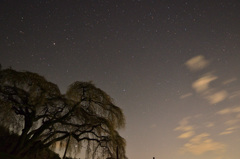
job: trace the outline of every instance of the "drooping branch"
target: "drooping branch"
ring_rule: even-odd
[[[118,145],[122,146],[121,151],[124,152],[125,142],[123,138],[119,137],[119,134],[115,133],[118,128],[122,128],[124,126],[125,122],[124,116],[121,109],[113,104],[112,99],[106,93],[89,82],[75,82],[70,85],[65,95],[62,95],[56,85],[48,81],[43,77],[35,73],[27,72],[20,72],[10,69],[0,70],[0,109],[7,111],[15,118],[11,118],[11,122],[6,120],[3,121],[5,125],[14,125],[12,121],[22,126],[22,132],[20,136],[21,141],[21,145],[18,149],[19,152],[27,152],[29,148],[48,147],[52,145],[58,141],[62,141],[71,135],[71,144],[72,141],[81,143],[85,141],[89,141],[89,143],[94,143],[93,146],[97,149],[107,150],[110,153],[114,152],[113,146]],[[93,148],[95,152],[97,151]]]

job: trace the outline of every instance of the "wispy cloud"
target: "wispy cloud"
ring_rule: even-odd
[[[240,90],[236,91],[232,92],[232,93],[229,97],[229,99],[238,98],[240,98]]]
[[[174,129],[183,133],[178,136],[178,139],[182,139],[186,140],[186,143],[180,148],[180,152],[184,154],[186,153],[190,153],[194,155],[201,155],[207,152],[217,152],[217,153],[226,151],[225,150],[225,144],[215,141],[211,138],[209,133],[202,133],[196,134],[196,133],[199,128],[199,126],[197,127],[191,124],[190,121],[192,120],[201,118],[201,116],[194,116],[190,117],[186,117],[182,119],[179,123],[179,126]],[[203,127],[208,128],[213,127],[215,124],[212,122],[206,122],[203,126]],[[226,131],[233,131],[233,129],[226,129]]]
[[[234,78],[229,79],[223,82],[223,85],[227,85],[236,81],[238,79],[234,77]]]
[[[184,99],[188,97],[192,96],[192,93],[187,93],[182,95],[181,94],[180,99]]]
[[[200,55],[197,56],[192,58],[185,63],[186,66],[192,71],[197,71],[202,69],[206,67],[209,63],[205,58],[204,56]]]
[[[207,96],[208,101],[209,99],[210,104],[216,104],[226,99],[228,95],[228,93],[224,90],[217,92],[211,95]]]
[[[228,80],[223,80],[211,72],[208,72],[199,77],[197,80],[193,81],[192,86],[193,90],[209,102],[209,104],[214,105],[228,99],[233,99],[240,98],[240,90],[230,91],[226,88],[223,89],[222,87],[225,87],[234,82],[238,80],[236,77],[232,77],[227,79]],[[192,58],[185,62],[186,67],[191,70],[196,71],[200,70],[207,67],[210,63],[209,60],[205,59],[205,57],[201,55],[199,55]],[[189,97],[193,94],[185,94],[179,97],[182,99]],[[223,81],[217,85],[214,83],[216,85],[211,85],[214,81],[218,80],[216,81]],[[205,70],[208,71],[210,70]]]
[[[225,121],[227,122],[224,122],[225,125],[230,126],[236,125],[239,121],[240,123],[240,119],[234,118],[236,119],[232,119]]]
[[[209,86],[210,82],[211,82],[217,79],[218,77],[213,75],[209,73],[207,74],[206,74],[197,80],[192,84],[193,89],[197,92],[200,93],[205,91],[209,89]]]
[[[237,127],[231,127],[229,128],[228,128],[222,132],[218,134],[221,135],[225,135],[232,134]]]
[[[192,131],[194,129],[193,126],[189,125],[189,121],[190,117],[185,117],[187,118],[183,118],[179,123],[179,125],[176,129],[175,127],[175,130],[184,131]]]
[[[174,129],[181,132],[180,133],[177,138],[186,142],[182,145],[181,152],[185,153],[189,153],[195,155],[201,155],[207,152],[213,152],[217,154],[221,154],[219,157],[221,158],[222,154],[218,152],[224,152],[226,149],[226,145],[223,143],[216,140],[220,137],[225,134],[226,136],[238,131],[240,122],[240,105],[233,107],[227,107],[212,114],[211,123],[205,115],[199,118],[192,116],[187,117],[182,119],[179,123],[178,127]],[[219,70],[214,70],[206,69],[210,63],[204,56],[200,55],[187,60],[184,65],[191,71],[199,71],[205,69],[205,72],[193,81],[191,86],[195,93],[204,99],[207,100],[210,105],[214,105],[220,103],[224,104],[223,102],[231,99],[234,100],[240,98],[240,90],[234,90],[233,84],[238,80],[236,77],[223,77],[218,74]],[[188,93],[181,96],[180,95],[180,99],[184,99],[193,95],[192,93]],[[215,139],[210,135],[214,135]],[[223,117],[222,115],[227,115]]]
[[[199,94],[204,98],[208,100],[209,104],[211,104],[211,105],[219,103],[227,99],[237,97],[235,96],[240,96],[240,94],[239,92],[231,93],[232,92],[228,93],[225,89],[219,90],[219,87],[213,87],[212,88],[211,83],[219,79],[219,77],[215,75],[211,72],[204,74],[199,78],[192,83],[192,87],[195,91],[195,92]],[[210,62],[207,60],[206,60],[204,56],[200,55],[199,55],[188,60],[185,64],[190,70],[200,70],[206,67],[207,67]],[[237,80],[236,76],[232,78],[228,78],[230,79],[223,81],[221,87],[224,85],[227,85]],[[182,99],[183,99],[187,97],[187,95],[184,95],[179,98]]]
[[[211,82],[212,82],[218,79],[218,77],[210,73],[206,74],[201,77],[194,82],[193,81],[192,87],[194,90],[206,99],[208,100],[209,104],[216,104],[225,100],[228,96],[228,92],[226,90],[222,90],[218,91],[218,89],[210,87]]]
[[[183,139],[189,138],[193,136],[195,134],[194,127],[191,125],[189,125],[189,121],[190,117],[185,117],[187,118],[183,118],[179,123],[179,126],[175,128],[175,131],[180,131],[184,132],[182,134],[178,136],[178,138]]]
[[[189,138],[193,136],[195,133],[194,131],[188,131],[178,136],[178,138],[183,139]]]
[[[222,115],[234,113],[239,113],[240,111],[240,106],[236,107],[228,108],[226,108],[219,111],[216,113]]]
[[[211,151],[220,152],[224,152],[226,146],[223,144],[219,142],[213,141],[208,133],[204,133],[197,135],[193,137],[193,138],[189,140],[189,142],[184,145],[183,150],[182,148],[183,153],[189,152],[194,155],[201,155],[207,152]]]
[[[230,118],[224,122],[224,125],[228,126],[230,128],[225,129],[224,131],[219,133],[219,135],[226,135],[231,134],[236,131],[234,130],[237,129],[239,127],[240,121],[240,106],[236,107],[227,108],[223,109],[217,112],[216,114],[221,115],[228,115]]]
[[[223,132],[222,132],[218,135],[228,135],[233,133],[233,131],[225,131]]]
[[[207,124],[206,122],[206,127],[209,128],[214,127],[216,125],[212,122],[208,122]]]

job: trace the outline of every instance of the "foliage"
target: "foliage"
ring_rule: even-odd
[[[62,94],[56,84],[49,82],[43,77],[35,73],[29,72],[20,72],[10,69],[0,70],[0,107],[2,111],[0,113],[0,124],[10,130],[19,134],[19,139],[10,151],[13,154],[20,156],[24,156],[28,153],[48,147],[56,147],[59,142],[67,148],[64,150],[73,150],[77,148],[78,153],[82,148],[83,146],[87,146],[87,155],[94,157],[100,154],[107,154],[112,157],[116,157],[116,147],[118,147],[119,154],[119,158],[126,158],[125,153],[125,140],[118,134],[117,130],[124,127],[125,123],[124,116],[121,109],[113,104],[113,102],[110,96],[100,89],[96,87],[90,82],[75,82],[69,86],[66,94]],[[71,155],[70,151],[67,153]]]

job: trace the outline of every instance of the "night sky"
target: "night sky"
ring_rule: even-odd
[[[35,72],[46,77],[46,79],[58,85],[64,94],[69,84],[75,81],[92,81],[100,88],[107,92],[114,100],[117,106],[122,108],[126,117],[126,128],[120,132],[127,142],[127,156],[131,159],[176,159],[239,159],[240,153],[239,149],[240,145],[240,0],[117,0],[33,0],[23,1],[1,0],[0,5],[0,62],[3,68],[11,67],[17,70],[25,70]]]

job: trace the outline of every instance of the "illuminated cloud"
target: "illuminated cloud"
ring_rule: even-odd
[[[192,83],[192,88],[198,93],[206,99],[207,99],[210,104],[216,104],[223,101],[229,97],[229,98],[233,98],[239,95],[240,97],[240,92],[236,92],[235,94],[229,93],[228,92],[224,90],[220,91],[216,91],[219,89],[215,88],[211,88],[210,86],[211,82],[212,82],[218,79],[219,78],[211,73],[207,73]],[[185,65],[191,70],[199,70],[206,67],[208,64],[209,63],[208,60],[206,60],[204,56],[199,55],[199,56],[194,57],[186,62]],[[237,78],[233,77],[235,78],[231,78],[223,82],[222,84],[225,85],[229,84],[237,80]],[[193,94],[185,94],[180,97],[180,99],[183,99]]]
[[[220,91],[208,96],[207,97],[208,101],[209,99],[210,104],[216,104],[226,99],[228,95],[228,93],[227,92],[223,90],[224,91]]]
[[[240,106],[238,107],[226,108],[219,111],[216,113],[222,115],[234,113],[239,113],[240,111]]]
[[[197,143],[201,142],[203,138],[210,136],[208,133],[203,133],[194,137],[189,141],[192,143]]]
[[[227,128],[224,132],[222,132],[218,135],[225,135],[232,134],[236,128],[237,127],[229,127],[231,128]]]
[[[189,117],[185,117],[187,118],[183,118],[179,123],[180,127],[179,125],[176,129],[175,127],[175,130],[184,131],[192,131],[193,130],[193,126],[189,125],[189,121],[187,121],[191,118]]]
[[[222,132],[218,135],[228,135],[233,133],[233,131],[225,131],[223,132]]]
[[[209,89],[209,86],[210,82],[211,82],[217,79],[218,77],[211,74],[207,74],[197,80],[192,84],[193,89],[195,89],[195,91],[200,93],[205,91]]]
[[[212,122],[208,122],[207,124],[206,122],[206,127],[209,128],[214,127],[216,125]]]
[[[233,92],[229,97],[229,99],[238,98],[240,98],[240,90]]]
[[[180,126],[175,129],[175,130],[188,131],[193,130],[193,126],[189,126],[188,125],[184,126]]]
[[[238,79],[236,78],[233,78],[229,79],[223,82],[223,85],[226,85],[236,81]]]
[[[186,132],[182,134],[179,136],[178,137],[178,138],[183,139],[189,138],[193,136],[195,133],[194,131],[189,131],[187,132]]]
[[[192,93],[185,93],[187,94],[182,94],[184,95],[180,96],[180,99],[184,99],[188,97],[192,96]]]
[[[197,71],[202,69],[206,67],[209,63],[205,58],[204,56],[200,55],[195,57],[194,57],[187,61],[185,64],[191,71]]]
[[[183,152],[189,152],[195,155],[201,155],[207,152],[212,151],[217,152],[221,152],[225,151],[225,145],[221,143],[213,141],[211,138],[208,137],[211,136],[207,133],[203,133],[201,134],[196,136],[192,138],[189,142],[184,145]]]
[[[227,121],[223,124],[225,124],[229,126],[236,125],[239,121],[240,123],[240,120],[238,119],[231,119]]]
[[[180,139],[187,139],[187,142],[180,148],[180,152],[184,154],[186,153],[190,153],[194,155],[201,155],[208,152],[221,153],[225,151],[225,147],[226,147],[224,144],[213,140],[208,133],[204,133],[196,135],[195,136],[196,128],[196,127],[191,125],[190,123],[190,119],[195,119],[203,116],[201,115],[195,115],[197,116],[187,117],[183,118],[179,123],[179,126],[174,130],[178,130],[184,132],[177,137]],[[229,133],[229,134],[233,132],[234,131],[234,127],[230,127],[223,132],[218,135],[223,135]],[[207,122],[203,125],[205,128],[209,128],[215,126],[214,122]]]
[[[223,109],[217,112],[217,114],[218,114],[222,115],[231,113],[232,109],[231,111],[231,108],[227,108]]]
[[[224,122],[224,124],[228,126],[233,127],[237,127],[238,124],[239,126],[240,120],[240,106],[237,107],[227,108],[221,110],[217,112],[217,114],[222,115],[231,115],[232,118],[227,120],[227,121]],[[221,135],[223,135],[230,134],[233,129],[233,128],[232,129],[228,128],[228,129],[220,134]]]

